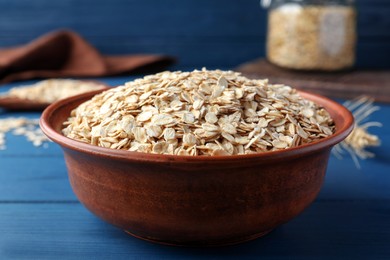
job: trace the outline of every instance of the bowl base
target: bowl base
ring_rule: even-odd
[[[228,246],[242,243],[256,239],[262,237],[266,235],[272,231],[272,229],[268,230],[251,235],[242,237],[227,239],[214,240],[194,241],[174,241],[162,240],[155,238],[140,236],[135,234],[128,230],[124,230],[126,233],[134,237],[150,242],[165,245],[173,246],[194,247],[209,247]]]

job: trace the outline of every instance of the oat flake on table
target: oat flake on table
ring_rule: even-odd
[[[0,119],[0,150],[6,150],[6,133],[12,131],[12,134],[17,135],[22,135],[26,137],[28,141],[32,143],[35,146],[40,146],[44,144],[50,140],[45,136],[39,127],[39,118],[35,119],[31,119],[23,117],[11,117],[5,118]]]
[[[272,85],[266,80],[251,80],[236,72],[204,69],[190,72],[164,72],[128,82],[123,86],[111,89],[95,96],[72,111],[70,116],[64,124],[63,135],[73,139],[102,147],[150,153],[184,155],[229,155],[259,153],[293,147],[312,142],[331,135],[334,131],[334,123],[327,111],[310,101],[304,99],[291,87],[279,84]]]

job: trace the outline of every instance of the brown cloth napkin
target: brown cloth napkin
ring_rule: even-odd
[[[168,56],[156,55],[132,55],[110,56],[102,55],[98,51],[79,35],[74,32],[66,30],[61,30],[44,35],[28,44],[22,46],[4,49],[0,49],[0,83],[37,78],[70,77],[88,77],[109,76],[122,74],[147,73],[156,72],[174,63],[174,59]]]

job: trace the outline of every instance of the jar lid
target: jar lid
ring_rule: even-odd
[[[273,0],[260,0],[260,4],[262,7],[266,9],[271,5],[272,1]],[[295,2],[301,2],[304,0],[292,0]]]
[[[260,0],[260,5],[264,8],[266,9],[271,5],[272,1],[273,0]],[[337,2],[344,1],[348,4],[354,4],[355,0],[328,0],[331,3],[335,1]],[[298,2],[302,2],[305,0],[289,0],[291,1]],[[322,0],[325,2],[328,1],[326,0]]]
[[[260,5],[264,8],[268,8],[270,5],[272,0],[260,0]]]

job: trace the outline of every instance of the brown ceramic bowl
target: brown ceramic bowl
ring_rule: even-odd
[[[233,244],[260,237],[299,214],[315,199],[322,185],[331,148],[346,138],[353,128],[353,117],[347,109],[335,102],[317,95],[301,92],[303,96],[325,107],[334,119],[336,126],[336,134],[317,142],[290,149],[259,154],[211,157],[203,156],[197,157],[149,154],[104,148],[69,139],[61,134],[62,124],[76,106],[92,97],[98,91],[62,100],[49,106],[44,112],[41,118],[41,128],[47,136],[63,148],[71,185],[79,200],[92,212],[104,220],[139,238],[166,244],[200,246]]]

